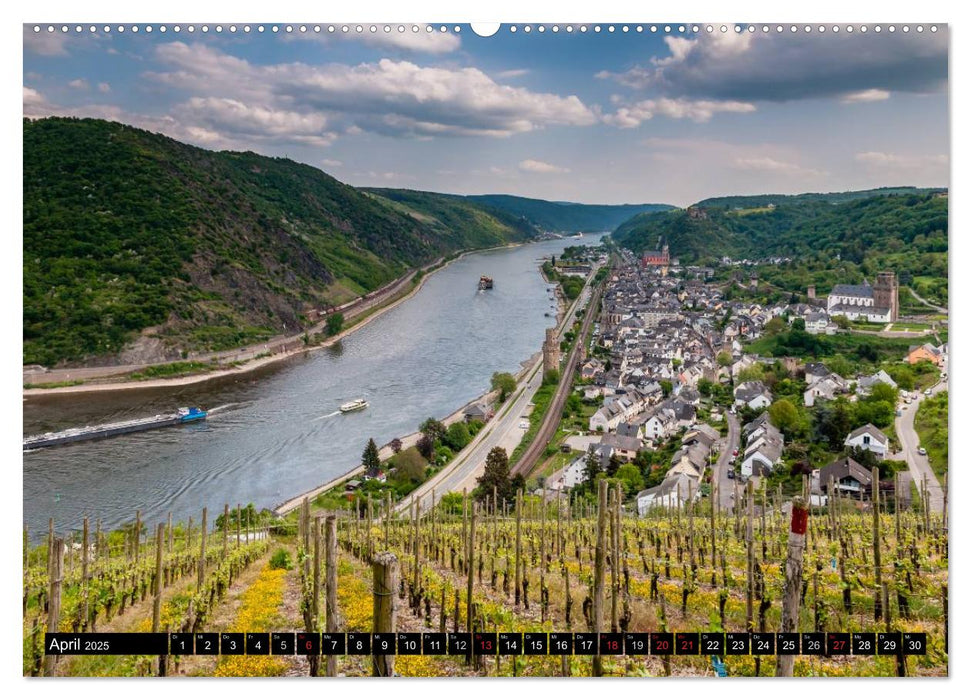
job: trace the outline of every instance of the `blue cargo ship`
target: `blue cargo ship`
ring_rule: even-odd
[[[190,423],[205,420],[208,414],[206,410],[196,407],[182,407],[172,414],[160,414],[156,416],[129,420],[95,426],[86,426],[82,428],[71,428],[66,430],[27,437],[23,441],[23,451],[65,444],[107,438],[125,434]]]

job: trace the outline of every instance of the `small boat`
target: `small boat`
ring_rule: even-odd
[[[345,413],[366,409],[370,404],[363,398],[358,398],[343,404],[340,407],[340,412]]]
[[[493,279],[490,277],[484,275],[480,277],[478,285],[478,290],[487,290],[493,288]]]

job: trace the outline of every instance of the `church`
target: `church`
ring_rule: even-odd
[[[892,322],[898,320],[898,284],[894,272],[879,272],[876,282],[872,287],[865,279],[862,285],[835,285],[827,298],[827,313],[831,316],[842,315],[851,320],[863,320],[880,323]]]

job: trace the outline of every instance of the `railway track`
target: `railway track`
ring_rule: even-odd
[[[573,379],[576,369],[577,361],[592,322],[597,313],[604,283],[602,283],[593,290],[577,340],[566,361],[559,384],[536,435],[519,460],[510,470],[511,477],[520,474],[527,476],[532,471],[553,436],[560,421],[564,404],[573,387]]]

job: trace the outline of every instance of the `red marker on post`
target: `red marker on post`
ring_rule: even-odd
[[[797,631],[802,583],[803,554],[804,552],[809,512],[802,497],[795,497],[791,505],[791,519],[788,546],[781,627],[779,631],[791,633]],[[792,677],[795,657],[791,655],[777,655],[776,676]]]

